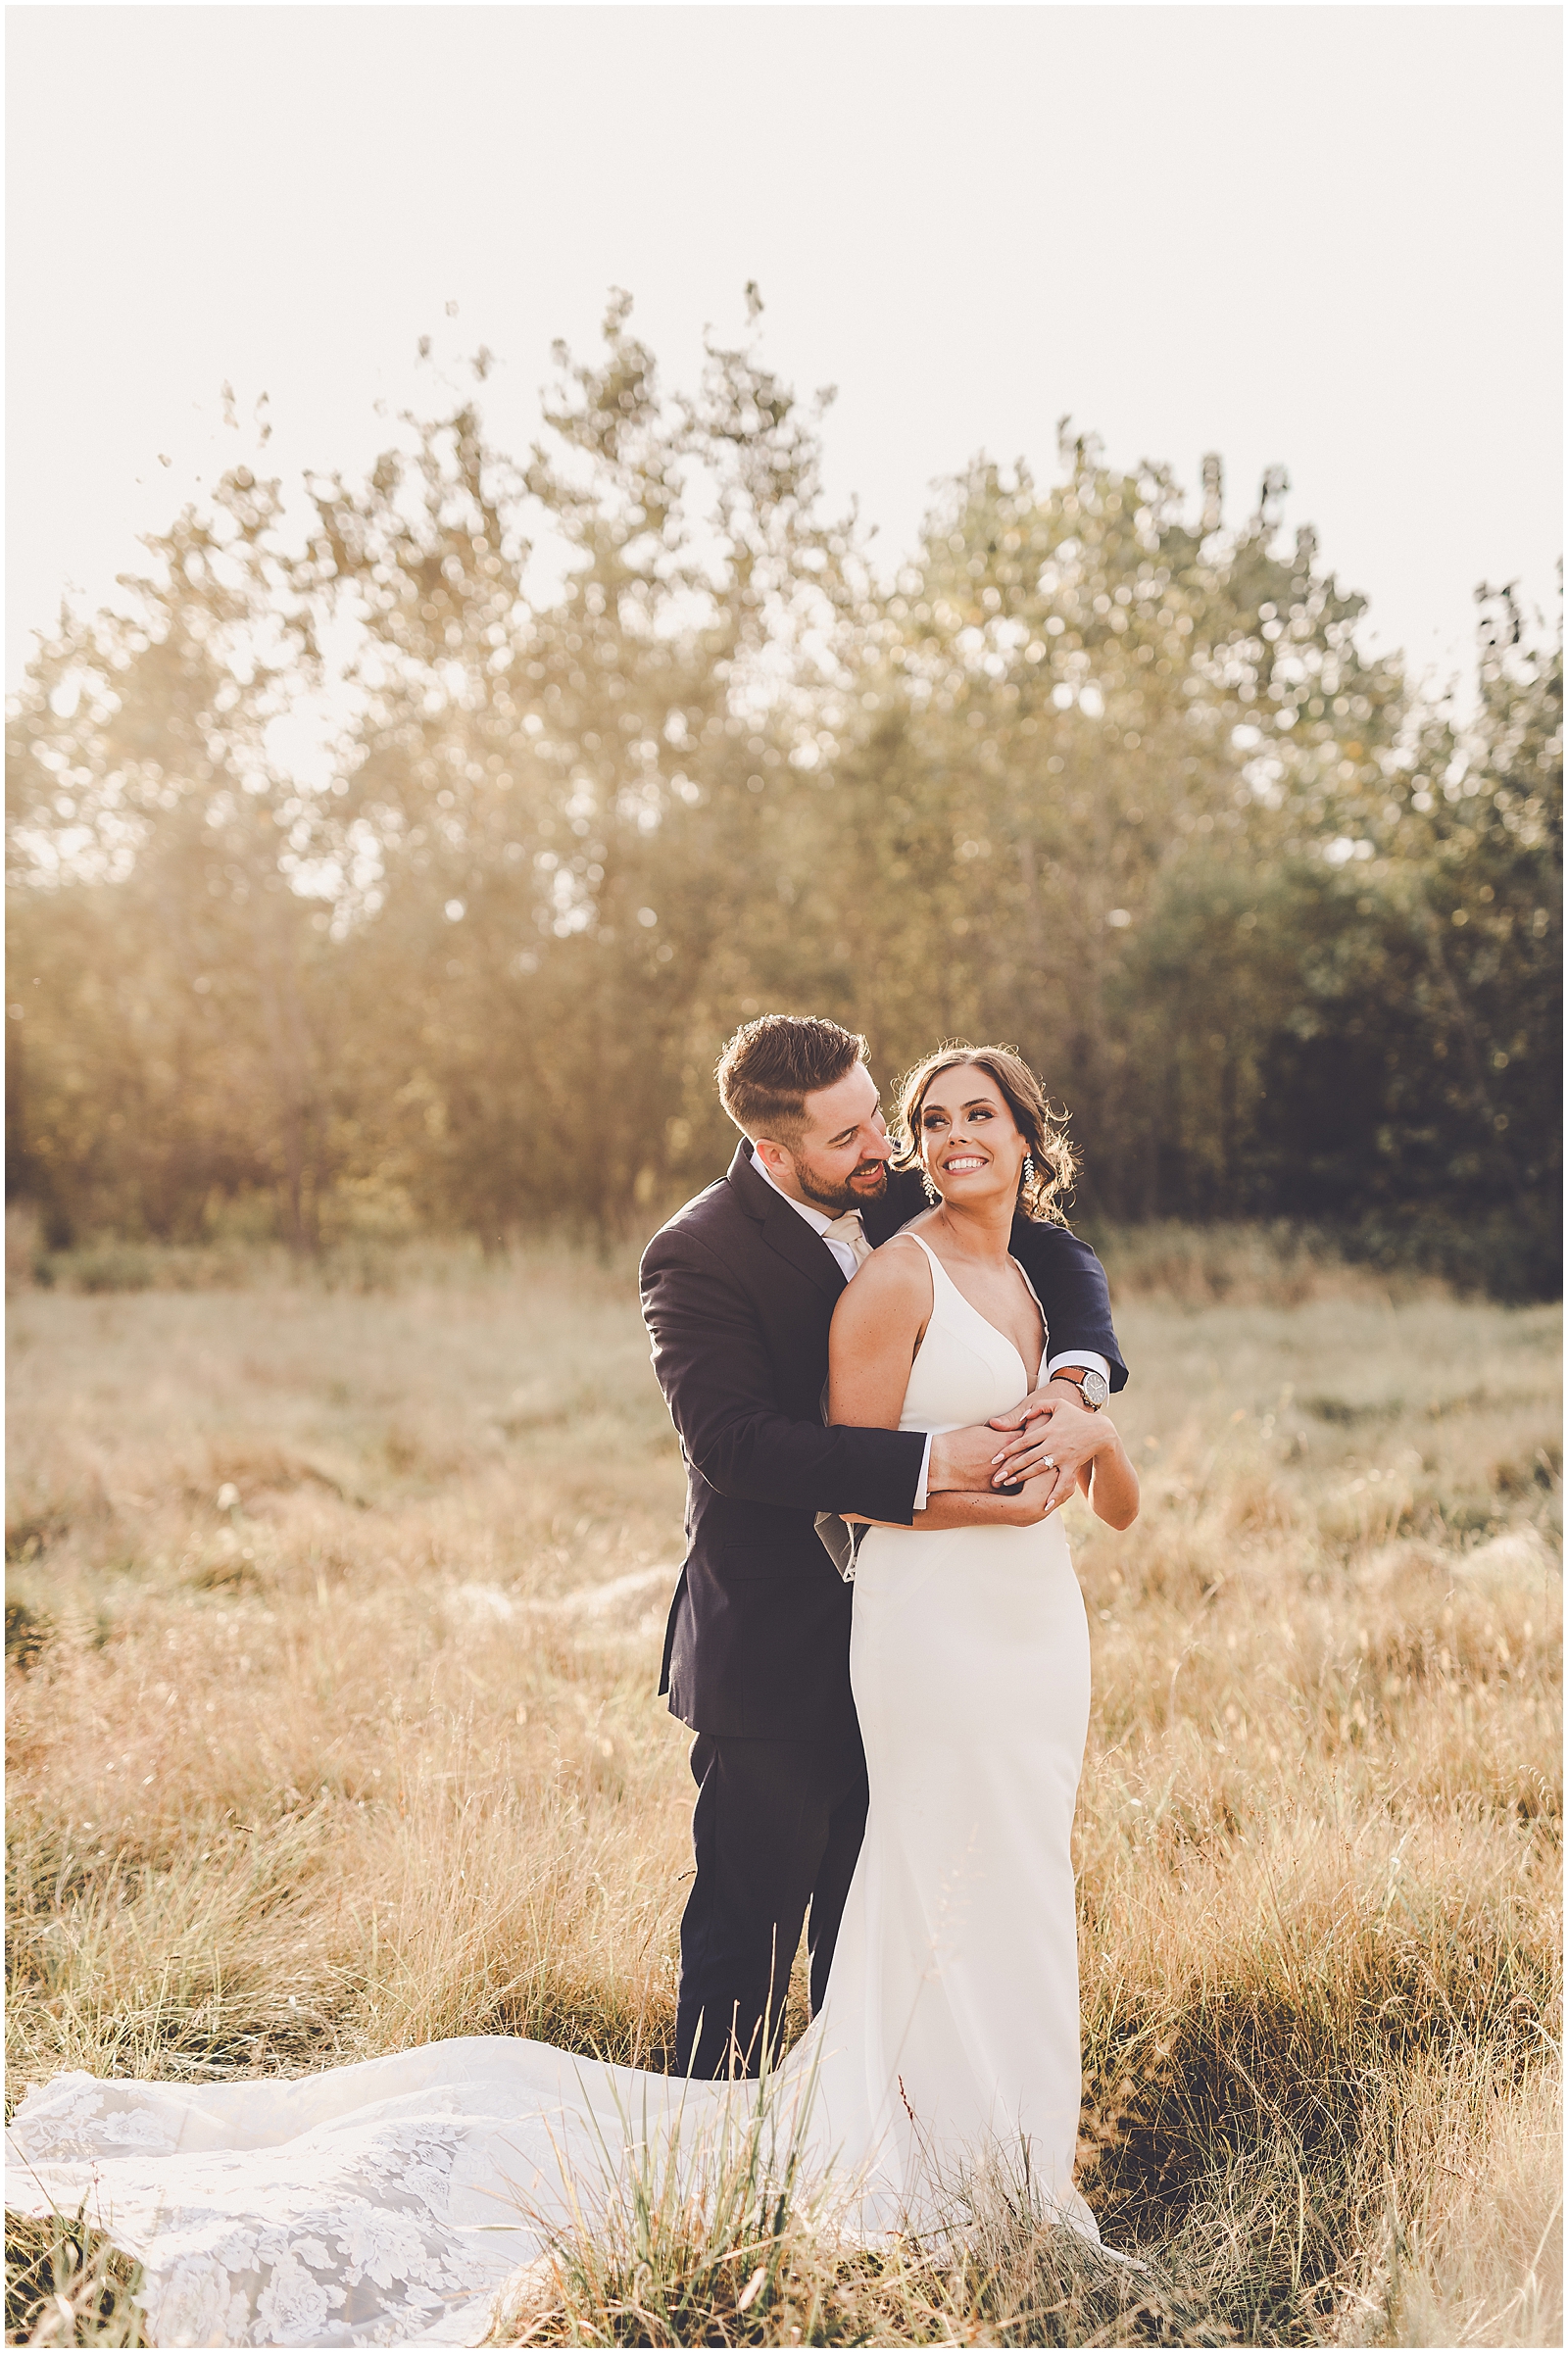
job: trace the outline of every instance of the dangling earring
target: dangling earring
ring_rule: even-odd
[[[922,1167],[921,1175],[923,1187],[928,1201],[932,1205],[936,1204],[941,1197],[928,1170]]]
[[[1021,1177],[1021,1185],[1026,1188],[1032,1185],[1035,1179],[1035,1168],[1031,1154],[1026,1153],[1022,1166]]]

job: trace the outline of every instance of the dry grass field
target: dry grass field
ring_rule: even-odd
[[[1560,1783],[1559,1313],[1383,1293],[1369,1277],[1250,1258],[1232,1293],[1153,1250],[1117,1317],[1135,1379],[1117,1412],[1145,1477],[1144,1517],[1124,1539],[1069,1514],[1095,1640],[1095,1713],[1078,1818],[1085,2027],[1084,2184],[1112,2243],[1144,2250],[1152,2270],[1110,2279],[1000,2206],[964,2246],[845,2260],[788,2217],[750,2309],[688,2215],[643,2243],[565,2247],[548,2287],[502,2331],[536,2342],[1560,2343],[1558,2030]],[[676,1925],[689,1865],[687,1741],[655,1695],[660,1633],[680,1551],[682,1474],[636,1310],[631,1263],[543,1252],[493,1269],[426,1252],[379,1290],[299,1281],[219,1291],[22,1289],[11,1302],[9,2098],[66,2067],[163,2077],[309,2069],[455,2034],[519,2033],[658,2067],[670,2043]]]

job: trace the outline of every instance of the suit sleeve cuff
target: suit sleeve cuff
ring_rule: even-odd
[[[927,1508],[930,1465],[933,1434],[927,1434],[913,1503],[913,1511],[918,1512]]]
[[[1048,1359],[1045,1379],[1050,1380],[1058,1368],[1067,1365],[1079,1365],[1095,1370],[1109,1384],[1109,1363],[1104,1357],[1089,1349],[1067,1349]]]

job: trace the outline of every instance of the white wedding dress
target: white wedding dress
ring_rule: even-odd
[[[1099,2238],[1072,2178],[1081,2089],[1071,1819],[1087,1730],[1089,1656],[1086,1617],[1058,1515],[1032,1529],[866,1532],[858,1560],[851,1667],[869,1769],[870,1812],[821,2012],[777,2073],[768,2095],[805,2146],[808,2170],[842,2185],[841,2227],[862,2234],[935,2220],[965,2168],[1000,2157],[1064,2224]],[[87,2210],[144,2269],[150,2341],[157,2346],[478,2344],[489,2326],[496,2289],[582,2207],[590,2211],[631,2142],[692,2150],[758,2101],[757,2085],[693,2083],[582,2059],[526,2039],[472,2036],[292,2081],[248,2081],[195,2087],[67,2075],[25,2097],[8,2134],[7,2205],[29,2212]],[[931,1251],[934,1308],[907,1386],[902,1427],[943,1430],[981,1422],[1015,1403],[1034,1381],[1012,1345],[963,1298]]]

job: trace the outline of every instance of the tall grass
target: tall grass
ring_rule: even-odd
[[[137,2299],[142,2282],[141,2268],[120,2253],[106,2236],[85,2223],[85,2209],[74,2216],[7,2216],[6,2342],[44,2346],[86,2344],[107,2347],[142,2346],[144,2315]]]
[[[1554,2343],[1561,2327],[1556,2248],[1560,1665],[1558,1315],[1412,1294],[1332,1267],[1282,1306],[1259,1275],[1237,1299],[1132,1285],[1117,1317],[1135,1380],[1116,1411],[1145,1476],[1145,1514],[1128,1538],[1069,1522],[1094,1636],[1096,1707],[1079,1814],[1086,2080],[1081,2179],[1109,2241],[1149,2259],[1136,2273],[1067,2245],[1005,2177],[961,2186],[949,2238],[846,2250],[803,2189],[748,2263],[713,2219],[645,2201],[643,2237],[602,2216],[516,2292],[510,2332],[539,2342],[1124,2342]],[[11,2098],[64,2067],[183,2078],[314,2068],[457,2033],[517,2033],[660,2067],[671,2048],[676,1927],[690,1866],[687,1744],[653,1692],[663,1613],[679,1555],[682,1475],[623,1266],[555,1251],[493,1267],[438,1256],[394,1265],[382,1289],[23,1289],[14,1299],[9,1572]]]

